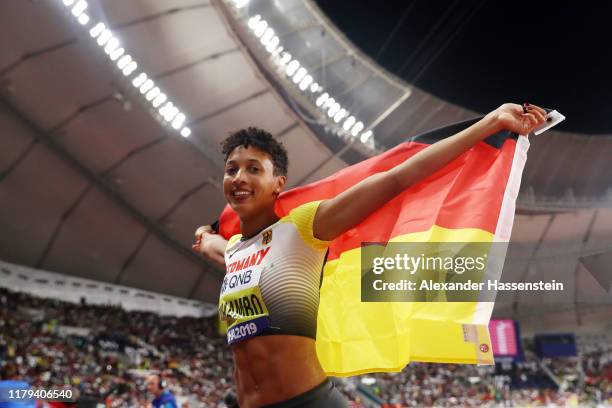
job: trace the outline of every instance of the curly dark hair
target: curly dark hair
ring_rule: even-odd
[[[247,127],[249,128],[239,130],[232,133],[221,143],[222,147],[222,153],[224,156],[224,161],[227,161],[234,149],[240,146],[247,148],[251,146],[255,147],[267,153],[271,156],[274,167],[274,176],[278,175],[287,176],[288,168],[288,159],[287,152],[283,144],[275,139],[270,133],[262,129],[254,127]]]

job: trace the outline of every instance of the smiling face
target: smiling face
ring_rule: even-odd
[[[224,194],[228,203],[241,218],[249,217],[273,209],[276,197],[282,190],[286,180],[286,176],[275,176],[273,161],[269,154],[253,146],[246,147],[238,146],[229,155],[226,162],[223,182]]]

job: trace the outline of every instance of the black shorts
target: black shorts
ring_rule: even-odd
[[[341,393],[329,379],[326,379],[325,381],[316,387],[304,393],[284,401],[263,407],[264,408],[348,408],[349,406],[347,401]]]

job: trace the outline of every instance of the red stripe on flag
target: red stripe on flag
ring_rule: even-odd
[[[516,142],[508,138],[500,150],[482,142],[433,175],[409,188],[365,219],[362,223],[337,238],[330,248],[328,260],[336,259],[343,252],[360,246],[362,241],[385,242],[398,235],[427,230],[433,225],[449,228],[477,228],[494,233],[496,228],[504,193],[511,168]],[[291,190],[280,195],[275,208],[277,215],[284,216],[292,209],[307,202],[331,198],[373,174],[388,170],[430,145],[414,142],[401,144],[382,154],[341,170],[326,178],[311,184]],[[220,218],[220,233],[227,238],[240,233],[238,216],[227,205]]]

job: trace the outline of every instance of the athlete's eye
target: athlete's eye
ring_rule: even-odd
[[[257,167],[253,166],[251,166],[250,169],[250,171],[255,173],[259,171],[259,169]]]
[[[227,169],[226,167],[226,172],[228,175],[232,175],[236,173],[236,168],[232,167],[228,167]]]

